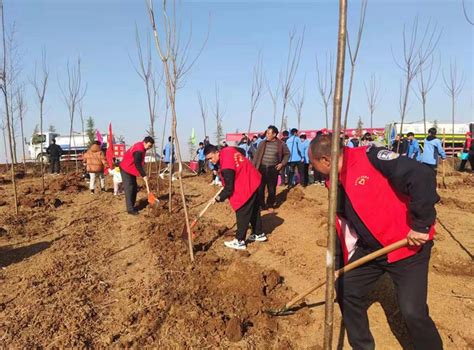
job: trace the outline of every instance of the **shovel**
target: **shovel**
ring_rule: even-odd
[[[359,259],[351,263],[336,271],[335,272],[335,277],[336,279],[344,273],[352,270],[366,263],[379,257],[387,254],[393,251],[403,247],[407,246],[408,242],[406,238],[405,238],[390,245],[378,250]],[[282,307],[283,308],[271,310],[266,310],[267,313],[273,316],[281,316],[288,315],[292,314],[291,307],[311,293],[315,291],[320,288],[326,284],[325,279],[321,278],[316,284],[294,298]]]
[[[145,180],[145,183],[148,195],[148,201],[149,205],[153,208],[157,208],[159,204],[159,201],[155,196],[150,190],[148,180]]]
[[[215,202],[215,200],[220,193],[222,192],[223,188],[223,186],[208,202],[206,205],[198,215],[192,222],[190,225],[190,230],[192,230],[196,225],[199,220],[205,213]],[[185,223],[184,225],[181,238],[186,240],[188,239],[187,228]]]

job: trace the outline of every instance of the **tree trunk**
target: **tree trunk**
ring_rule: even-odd
[[[331,148],[331,158],[329,202],[328,235],[328,242],[326,266],[326,283],[325,306],[324,350],[332,350],[333,326],[334,302],[334,283],[336,235],[336,215],[338,191],[337,181],[338,177],[338,165],[340,150],[340,131],[343,89],[346,38],[347,4],[347,0],[339,0],[339,25],[338,40],[337,63],[335,91],[333,105],[333,134]]]
[[[454,150],[455,144],[454,135],[455,117],[455,97],[453,94],[452,99],[452,152],[454,156]]]
[[[423,115],[424,131],[424,137],[426,137],[427,128],[426,127],[426,98],[424,97],[422,97],[422,105]]]
[[[45,183],[44,166],[43,147],[43,142],[41,142],[40,145],[40,149],[41,149],[40,153],[41,163],[41,167],[42,185],[42,192],[44,195],[45,191]],[[40,104],[40,133],[42,136],[43,132],[43,102],[41,99]]]
[[[22,148],[23,162],[25,173],[26,171],[26,156],[25,149],[24,134],[23,117],[21,117],[20,120],[20,128],[21,132]]]

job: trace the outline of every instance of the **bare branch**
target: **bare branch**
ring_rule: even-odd
[[[377,83],[377,80],[375,74],[372,74],[370,79],[369,88],[368,88],[366,83],[364,83],[370,115],[370,127],[373,128],[373,116],[377,106],[379,104],[380,80]]]
[[[316,64],[317,80],[318,84],[317,88],[322,100],[322,105],[324,106],[325,112],[326,128],[329,128],[329,114],[328,110],[333,93],[334,82],[333,75],[334,68],[333,67],[333,55],[326,53],[326,60],[324,74],[321,73],[317,56],[316,57]]]
[[[251,127],[253,119],[253,115],[257,108],[262,95],[264,80],[264,75],[262,65],[261,52],[258,56],[257,62],[253,69],[253,74],[251,91],[250,106],[250,112],[248,132],[250,135]]]
[[[474,21],[470,19],[470,17],[468,16],[465,4],[465,0],[462,0],[462,2],[463,12],[466,19],[469,24],[474,25]]]

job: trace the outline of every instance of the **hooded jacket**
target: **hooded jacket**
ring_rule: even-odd
[[[430,165],[438,165],[438,158],[440,155],[443,160],[446,159],[446,154],[439,139],[432,135],[429,135],[424,141],[424,148],[423,152],[420,157],[420,162]]]
[[[104,172],[105,167],[107,167],[107,162],[105,157],[99,145],[93,144],[85,154],[84,153],[83,160],[85,164],[87,172],[92,173],[100,173]]]

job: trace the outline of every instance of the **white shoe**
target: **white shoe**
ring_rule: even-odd
[[[246,250],[246,245],[244,241],[239,241],[236,239],[233,240],[224,242],[225,246],[232,249],[241,250]]]
[[[248,241],[252,242],[257,241],[262,242],[267,241],[267,238],[265,234],[263,232],[262,234],[256,235],[257,234],[252,234],[248,237]]]

